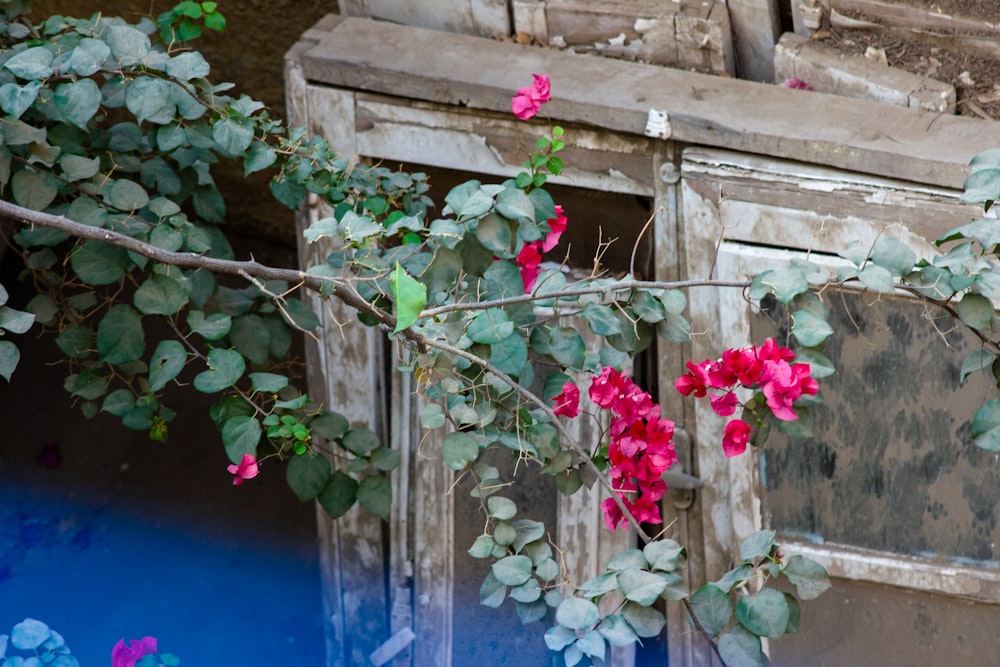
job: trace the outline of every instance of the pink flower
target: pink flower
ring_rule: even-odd
[[[787,88],[801,90],[805,90],[809,91],[813,90],[812,86],[808,82],[796,77],[792,77],[783,82],[782,86]]]
[[[731,390],[721,395],[711,395],[710,402],[712,408],[719,416],[726,417],[730,416],[734,413],[739,402],[736,396]]]
[[[127,647],[124,638],[120,639],[113,648],[111,656],[111,663],[112,667],[134,667],[137,661],[147,655],[157,654],[157,639],[153,637],[147,636],[139,640],[131,640]]]
[[[621,524],[626,523],[626,519],[618,505],[613,498],[608,498],[601,502],[601,508],[604,514],[606,526],[610,530],[614,532]],[[623,497],[621,493],[618,497]]]
[[[690,371],[679,378],[675,383],[675,387],[678,392],[685,396],[689,396],[693,393],[695,397],[700,398],[706,396],[707,386],[711,383],[707,368],[711,363],[707,361],[697,365],[690,361],[685,364]]]
[[[252,454],[244,454],[241,461],[238,465],[229,465],[227,468],[228,472],[234,475],[233,484],[238,485],[242,484],[244,480],[253,478],[257,476],[259,472],[258,462]]]
[[[579,405],[580,397],[580,392],[578,387],[572,382],[567,381],[564,385],[561,393],[552,399],[555,404],[553,410],[555,414],[572,418],[576,417],[580,411]]]
[[[541,252],[548,252],[556,246],[562,234],[567,229],[568,218],[564,215],[562,207],[559,205],[555,206],[556,217],[546,220],[550,230],[541,244]]]
[[[536,115],[542,104],[550,100],[550,79],[544,75],[533,74],[534,81],[530,87],[520,88],[517,94],[512,100],[511,105],[514,115],[521,120],[528,120]]]
[[[727,457],[733,457],[742,454],[746,449],[750,436],[751,430],[750,426],[741,420],[732,420],[726,424],[724,431],[723,449]]]
[[[526,243],[516,258],[515,261],[519,268],[524,286],[525,293],[530,293],[540,273],[541,252],[539,252],[540,242]]]

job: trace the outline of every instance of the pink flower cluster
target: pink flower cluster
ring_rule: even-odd
[[[120,639],[113,648],[111,656],[111,661],[112,667],[135,667],[136,662],[147,655],[154,655],[157,651],[157,639],[147,635],[140,640],[130,640],[127,646],[124,639]]]
[[[786,421],[799,419],[792,406],[802,395],[817,395],[818,383],[810,374],[809,364],[791,363],[795,353],[789,348],[778,345],[774,338],[769,338],[762,346],[726,350],[720,359],[715,361],[707,360],[699,364],[687,363],[689,372],[677,379],[675,387],[682,395],[700,398],[708,395],[713,410],[722,417],[732,416],[741,404],[734,391],[739,385],[761,393],[775,418]],[[733,419],[724,428],[723,449],[728,458],[744,453],[751,434],[751,426],[740,419]],[[715,390],[709,396],[709,389]]]
[[[546,220],[550,230],[544,239],[526,243],[516,258],[515,261],[520,271],[524,285],[525,293],[530,293],[540,273],[540,265],[542,257],[542,253],[547,252],[556,246],[562,234],[567,228],[568,219],[564,214],[561,205],[555,205],[556,217]]]
[[[227,471],[234,476],[233,481],[233,485],[241,485],[244,480],[255,478],[259,473],[259,466],[257,461],[253,455],[249,454],[244,454],[239,464],[235,464],[227,466]]]
[[[520,88],[516,96],[512,98],[511,104],[514,115],[521,120],[528,120],[536,115],[542,105],[550,100],[550,81],[548,76],[544,75],[533,74],[533,84],[529,87]]]
[[[660,406],[654,402],[648,393],[642,390],[628,377],[607,366],[592,382],[589,391],[590,399],[600,407],[611,411],[614,416],[611,423],[608,453],[612,486],[632,516],[637,522],[662,523],[658,502],[666,492],[666,485],[661,476],[677,459],[673,441],[674,422],[660,417]],[[608,528],[613,531],[627,519],[613,498],[607,498],[601,505]]]

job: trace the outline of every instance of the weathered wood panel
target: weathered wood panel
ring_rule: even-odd
[[[780,26],[778,2],[774,0],[727,0],[735,44],[737,71],[741,78],[768,83],[774,83],[773,59],[775,46],[781,33]]]
[[[436,0],[432,3],[425,0],[338,0],[341,15],[374,18],[451,32],[492,37],[511,34],[507,0]]]
[[[1000,145],[1000,123],[960,117],[946,117],[876,103],[821,94],[801,95],[801,91],[611,59],[604,59],[459,35],[448,36],[448,48],[443,50],[441,33],[420,28],[346,18],[302,54],[304,75],[316,82],[507,114],[512,93],[529,81],[531,72],[542,72],[552,76],[554,98],[545,108],[554,118],[642,136],[650,109],[663,110],[669,118],[673,140],[791,159],[875,175],[956,188],[965,181],[968,160],[985,147]],[[400,49],[386,50],[377,45],[398,44]]]

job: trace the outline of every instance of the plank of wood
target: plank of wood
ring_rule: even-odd
[[[774,48],[781,33],[779,17],[778,4],[777,0],[727,0],[735,47],[737,71],[742,78],[754,81],[771,83],[774,79],[773,60]]]
[[[878,0],[823,0],[828,7],[842,11],[857,12],[878,20],[889,26],[938,31],[1000,36],[1000,14],[997,21],[987,21],[953,16],[903,4],[889,3]]]
[[[668,113],[673,140],[795,160],[948,187],[960,187],[966,178],[968,160],[988,146],[1000,146],[1000,123],[960,117],[946,117],[877,103],[801,91],[610,59],[604,59],[450,34],[444,51],[440,32],[347,17],[301,55],[304,74],[314,82],[508,114],[511,95],[538,71],[552,77],[554,97],[544,111],[561,122],[571,122],[642,136],[651,107]],[[403,54],[378,47],[387,43],[403,45]]]

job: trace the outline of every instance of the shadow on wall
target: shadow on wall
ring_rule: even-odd
[[[86,422],[62,387],[66,366],[54,364],[59,354],[51,338],[33,339],[31,333],[17,338],[23,356],[11,384],[0,382],[0,634],[27,617],[41,619],[63,635],[82,665],[107,665],[114,642],[149,635],[158,637],[161,651],[175,653],[185,665],[323,665],[322,611],[314,507],[300,503],[288,489],[281,465],[263,465],[260,477],[233,487],[218,432],[207,415],[211,399],[187,392],[170,403],[178,412],[167,443],[150,442],[146,433],[126,430],[117,419],[103,413]],[[16,292],[16,259],[9,257],[0,280],[12,293],[11,306],[22,307],[28,298]]]

